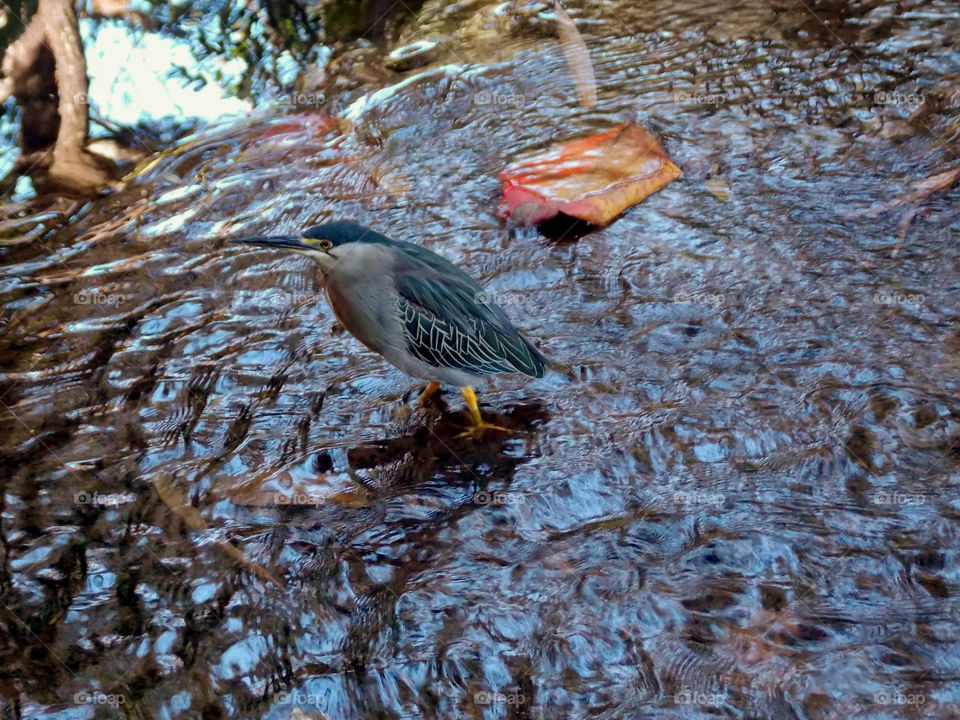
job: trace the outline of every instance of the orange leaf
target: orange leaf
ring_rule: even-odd
[[[657,140],[639,125],[623,124],[603,133],[562,144],[540,155],[513,164],[499,174],[503,190],[499,211],[501,216],[509,216],[527,225],[543,222],[561,212],[597,225],[606,225],[625,209],[647,197],[681,175],[681,171],[666,155]]]

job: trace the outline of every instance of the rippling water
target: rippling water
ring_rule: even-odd
[[[668,3],[599,3],[569,8],[592,51],[601,97],[596,111],[579,110],[543,5],[427,4],[416,39],[441,38],[439,55],[393,88],[361,87],[331,97],[327,114],[261,115],[242,126],[213,127],[159,156],[124,191],[84,204],[59,201],[20,219],[0,269],[3,458],[0,554],[0,707],[25,717],[594,718],[958,718],[960,473],[958,189],[932,196],[899,238],[904,207],[862,214],[957,163],[958,15],[950,3],[745,3],[735,8],[676,0]],[[333,217],[350,218],[439,252],[474,274],[555,365],[543,380],[495,379],[479,393],[486,415],[515,432],[476,443],[456,439],[463,403],[452,388],[425,415],[414,411],[418,386],[338,329],[309,259],[226,245],[229,236],[289,231]],[[497,171],[518,156],[627,119],[654,130],[685,175],[608,227],[586,235],[519,229],[496,217]]]

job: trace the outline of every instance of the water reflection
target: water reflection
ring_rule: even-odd
[[[493,6],[455,6],[428,19],[464,44],[440,50],[436,66],[470,65],[468,73],[428,72],[394,93],[367,86],[343,92],[341,106],[363,108],[354,127],[311,112],[214,127],[155,159],[128,189],[84,205],[60,202],[19,221],[34,240],[3,248],[0,400],[3,406],[0,572],[0,698],[26,715],[309,717],[949,717],[957,668],[954,572],[958,453],[955,190],[930,198],[894,260],[898,219],[855,216],[950,161],[951,117],[927,115],[929,128],[892,143],[882,128],[909,121],[914,108],[842,100],[848,83],[868,92],[951,82],[929,42],[958,28],[949,7],[935,2],[896,20],[892,2],[836,17],[864,41],[854,49],[807,30],[809,12],[752,3],[733,10],[682,1],[663,6],[605,3],[572,10],[593,51],[602,93],[596,112],[575,109],[556,46],[533,14],[493,51],[484,35],[513,20]],[[416,386],[337,328],[310,261],[228,249],[226,237],[300,228],[331,217],[354,219],[393,237],[417,240],[483,279],[524,332],[541,340],[555,370],[529,385],[505,376],[478,390],[488,418],[515,431],[474,444],[456,439],[463,412],[454,392],[424,415],[415,411]],[[496,215],[497,171],[518,155],[637,115],[659,135],[686,175],[606,228],[557,238],[507,226]],[[719,175],[729,186],[726,202],[706,182]],[[474,101],[479,93],[512,98],[510,106]]]

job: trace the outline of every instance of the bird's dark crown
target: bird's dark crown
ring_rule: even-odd
[[[390,239],[371,229],[353,222],[337,221],[314,226],[303,231],[302,236],[305,238],[330,241],[334,247],[352,242],[363,243],[390,244]]]

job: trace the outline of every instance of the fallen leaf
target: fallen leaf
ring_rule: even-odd
[[[728,202],[731,197],[731,193],[729,185],[725,179],[721,177],[712,177],[705,180],[705,186],[709,192],[723,202]]]
[[[905,241],[911,222],[919,210],[920,205],[936,193],[950,188],[960,180],[960,167],[942,172],[916,183],[914,191],[897,197],[890,201],[849,213],[844,217],[849,218],[864,217],[874,217],[904,205],[908,206],[898,224],[898,242],[892,253],[892,258],[897,256]]]
[[[955,168],[940,173],[924,180],[917,184],[917,190],[913,195],[915,199],[925,199],[935,192],[952,187],[960,178],[960,168]]]
[[[681,175],[681,171],[666,155],[657,140],[639,125],[623,124],[603,133],[561,144],[542,154],[512,164],[499,174],[503,192],[498,213],[528,225],[542,222],[561,213],[598,225],[606,225],[625,209],[647,197]]]
[[[960,179],[960,168],[955,168],[930,177],[916,183],[914,192],[899,196],[889,201],[849,213],[844,217],[851,218],[864,216],[873,217],[903,205],[921,202],[926,200],[933,194],[944,189],[948,189]]]

